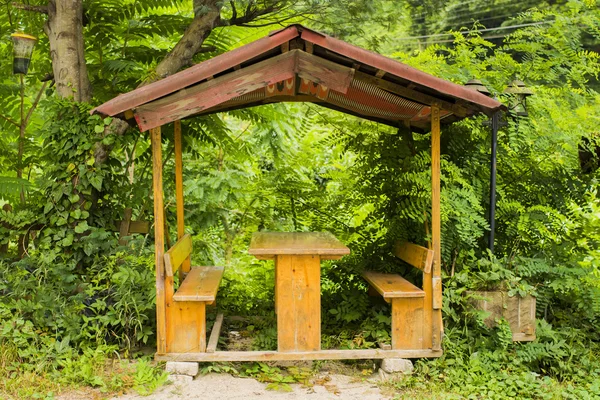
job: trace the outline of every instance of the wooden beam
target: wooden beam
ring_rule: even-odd
[[[155,101],[142,105],[135,110],[135,118],[141,131],[184,118],[190,115],[198,113],[242,95],[278,82],[294,77],[298,50],[288,52],[216,78],[179,91]]]
[[[441,278],[439,277],[434,276],[432,279],[433,301],[433,306],[432,306],[434,310],[438,310],[442,309],[443,302],[442,291],[442,285]]]
[[[431,272],[434,255],[432,250],[407,242],[399,241],[395,243],[393,250],[393,254],[412,266],[421,270],[427,273]]]
[[[203,111],[237,97],[263,87],[294,77],[298,50],[288,52],[243,68],[179,91],[158,100],[142,105],[135,110],[135,117],[141,132]]]
[[[161,127],[158,127],[151,130],[150,134],[153,159],[153,185],[154,207],[155,251],[156,289],[157,336],[157,350],[160,354],[166,351],[166,313],[164,259],[164,215],[163,192],[162,167]]]
[[[216,351],[213,353],[157,353],[154,360],[162,361],[216,362],[253,361],[276,361],[299,360],[333,360],[356,359],[411,358],[436,358],[442,356],[443,352],[428,349],[418,350],[392,350],[370,349],[362,349],[358,350],[323,350],[317,351],[295,352],[259,351]]]
[[[174,141],[175,163],[176,198],[177,218],[177,236],[178,240],[182,239],[185,234],[184,207],[183,182],[182,146],[182,140],[181,121],[177,120],[174,124]],[[180,281],[182,278],[181,273],[189,272],[191,263],[189,255],[183,262],[180,274]]]
[[[132,208],[129,207],[124,210],[124,218],[121,222],[119,229],[119,238],[118,243],[122,246],[127,246],[127,241],[125,237],[129,236],[131,220],[132,218]]]
[[[442,289],[441,278],[441,207],[440,201],[441,193],[441,170],[440,161],[441,155],[440,142],[441,138],[440,123],[440,107],[435,104],[432,108],[431,124],[432,162],[432,210],[431,214],[432,222],[432,246],[434,254],[434,260],[432,268],[431,280],[432,300],[432,349],[437,350],[441,349],[441,344],[443,329],[441,310]]]
[[[458,116],[463,117],[467,115],[467,109],[456,104],[441,100],[433,96],[413,90],[395,83],[387,81],[383,79],[357,71],[355,73],[355,78],[377,86],[382,89],[410,100],[429,106],[436,104],[443,109],[452,112]]]
[[[349,88],[355,72],[353,69],[305,52],[300,52],[298,55],[297,67],[298,76],[316,83],[321,84],[332,90],[345,94]]]
[[[314,46],[312,42],[305,41],[305,49],[308,54],[313,54],[314,50]]]
[[[129,226],[128,234],[138,233],[139,234],[148,234],[150,230],[150,223],[147,221],[130,221]],[[121,224],[125,221],[121,220],[116,220],[112,229],[115,231],[120,232]]]
[[[218,344],[218,341],[224,317],[222,313],[219,313],[216,319],[212,329],[208,344],[206,350],[207,353],[214,353]]]

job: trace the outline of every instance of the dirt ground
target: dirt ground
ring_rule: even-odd
[[[190,382],[169,384],[162,387],[150,396],[143,396],[132,394],[116,397],[112,400],[140,400],[144,399],[153,400],[188,399],[219,400],[257,399],[266,400],[293,399],[326,400],[332,399],[357,400],[371,400],[392,399],[380,391],[377,385],[369,380],[338,374],[324,374],[319,377],[318,383],[311,387],[304,387],[299,384],[291,384],[292,392],[267,390],[265,384],[251,378],[241,378],[226,374],[212,374],[200,375]]]

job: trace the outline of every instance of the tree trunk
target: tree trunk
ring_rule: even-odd
[[[143,82],[140,87],[161,79],[178,72],[183,68],[191,64],[193,58],[201,49],[205,39],[209,36],[212,31],[220,22],[220,13],[223,1],[221,0],[194,0],[195,18],[185,32],[182,37],[173,49],[156,67],[155,72],[154,79]],[[106,128],[104,135],[115,134],[123,135],[129,126],[126,122],[115,118],[111,124]],[[103,164],[108,158],[111,147],[98,142],[95,148],[95,160],[97,164]]]
[[[200,50],[205,40],[219,23],[222,0],[194,0],[195,18],[187,29],[180,40],[173,49],[156,67],[156,80],[164,78],[179,71],[184,67],[191,64],[193,58]]]
[[[50,0],[47,5],[48,19],[44,27],[49,41],[52,64],[57,93],[60,98],[71,98],[77,102],[89,102],[91,98],[91,85],[88,77],[84,54],[84,45],[82,15],[83,11],[82,0]]]

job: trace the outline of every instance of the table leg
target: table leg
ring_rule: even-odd
[[[320,298],[320,257],[316,255],[278,255],[275,260],[276,276],[276,303],[278,342],[278,351],[313,351],[320,350],[321,315]]]

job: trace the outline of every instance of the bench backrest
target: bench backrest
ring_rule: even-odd
[[[192,240],[190,234],[185,234],[182,238],[177,241],[164,255],[165,270],[167,276],[172,277],[179,269],[185,260],[191,255],[192,251]]]
[[[427,273],[431,272],[433,262],[434,254],[433,250],[420,246],[411,243],[399,241],[395,243],[393,250],[393,254],[412,266],[421,270]]]

